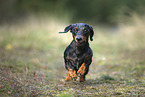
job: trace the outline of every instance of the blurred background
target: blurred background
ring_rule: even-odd
[[[121,21],[125,19],[121,16],[124,16],[130,18],[132,14],[132,13],[136,13],[140,15],[144,15],[145,0],[123,0],[119,1],[113,0],[91,0],[93,1],[81,0],[77,1],[73,0],[31,0],[10,0],[4,1],[6,0],[1,0],[0,3],[0,23],[7,22],[12,22],[25,18],[30,15],[45,15],[54,17],[59,18],[69,18],[69,19],[72,23],[79,22],[87,22],[95,24],[107,24],[111,25],[112,24],[116,24]]]
[[[63,94],[66,94],[76,96],[120,96],[144,96],[145,87],[143,87],[145,84],[145,14],[145,0],[0,0],[0,96],[6,97],[9,96],[56,96],[60,95],[60,97],[67,96]],[[93,27],[95,33],[94,34],[93,41],[89,42],[91,47],[93,51],[93,61],[90,67],[90,70],[86,78],[87,82],[80,84],[76,82],[68,83],[67,84],[64,82],[67,72],[64,66],[63,57],[63,53],[68,44],[72,41],[71,33],[60,34],[57,32],[63,31],[66,26],[73,23],[78,23],[80,22],[87,23]]]

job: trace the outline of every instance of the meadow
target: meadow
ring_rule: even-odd
[[[86,77],[86,82],[81,83],[77,81],[65,82],[64,80],[66,76],[67,71],[64,67],[63,54],[65,47],[71,42],[72,38],[71,33],[63,34],[59,34],[58,31],[63,31],[66,26],[70,24],[69,19],[67,18],[61,20],[57,18],[53,17],[43,17],[31,16],[27,18],[17,22],[13,23],[6,23],[0,25],[0,97],[7,97],[11,96],[18,97],[24,97],[28,96],[33,97],[33,96],[44,97],[48,96],[53,97],[73,97],[102,96],[124,96],[141,97],[145,96],[145,44],[144,46],[145,38],[145,18],[139,16],[134,14],[127,22],[121,22],[115,27],[109,27],[92,24],[95,33],[94,37],[94,41],[90,41],[90,45],[94,53],[93,57],[93,61],[90,67],[90,71]]]

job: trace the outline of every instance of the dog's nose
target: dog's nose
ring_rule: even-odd
[[[82,37],[77,37],[76,39],[77,41],[81,41],[82,39]]]

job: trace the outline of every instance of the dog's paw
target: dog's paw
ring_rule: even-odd
[[[85,78],[84,77],[80,77],[79,80],[79,82],[84,82],[85,80]]]
[[[82,69],[78,71],[77,74],[80,78],[83,74],[84,76],[85,70]]]
[[[71,81],[71,77],[69,76],[68,75],[65,79],[65,81]]]
[[[68,70],[69,77],[70,75],[71,80],[75,80],[74,81],[77,79],[77,75],[75,70],[71,69]]]
[[[76,81],[77,77],[76,71],[74,70],[71,74],[70,72],[71,79],[75,81]]]
[[[72,80],[75,81],[76,81],[77,77],[76,75],[76,77],[72,77]]]
[[[85,63],[83,63],[77,72],[77,74],[80,78],[83,74],[84,75],[86,67],[85,69]]]

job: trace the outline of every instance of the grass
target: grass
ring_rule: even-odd
[[[112,29],[104,27],[100,27],[96,25],[93,26],[95,32],[94,41],[89,43],[93,51],[94,55],[93,57],[93,61],[91,65],[89,73],[87,76],[87,81],[83,83],[80,83],[76,81],[66,82],[64,81],[67,72],[64,67],[63,56],[63,52],[65,48],[70,42],[72,39],[70,33],[66,34],[58,34],[58,32],[63,30],[69,23],[65,21],[60,21],[56,19],[49,18],[45,18],[31,17],[25,20],[21,21],[17,23],[9,24],[4,24],[0,26],[0,96],[51,96],[66,97],[79,96],[83,97],[88,96],[137,96],[141,97],[145,96],[145,53],[144,55],[145,46],[142,44],[145,40],[144,18],[141,18],[133,14],[132,20],[132,24],[131,22],[120,24],[117,29]]]

